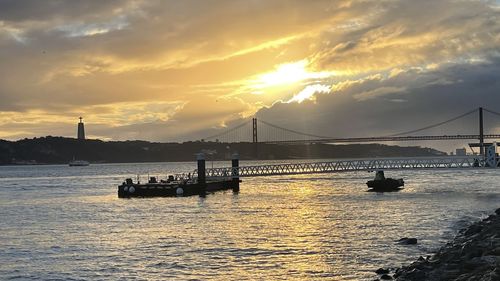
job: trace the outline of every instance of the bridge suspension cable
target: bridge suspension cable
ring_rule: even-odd
[[[241,133],[237,131],[249,124],[249,121],[245,121],[247,122],[242,123],[239,125],[230,129],[224,131],[220,133],[204,138],[204,140],[213,140],[224,137],[227,137],[227,141],[231,140],[234,141],[236,140],[234,139],[230,139],[229,135],[234,132],[237,136],[236,139],[240,138],[241,137]]]
[[[278,130],[280,130],[283,132],[289,133],[297,135],[304,137],[310,137],[322,139],[325,138],[331,138],[327,136],[316,135],[302,132],[290,129],[285,128],[280,126],[275,125],[265,121],[258,119],[259,122],[263,124]],[[280,135],[283,136],[283,135],[284,134]]]
[[[486,108],[483,108],[483,110],[490,113],[495,115],[500,116],[500,113],[490,110]]]
[[[405,135],[415,133],[426,130],[430,129],[449,123],[469,115],[478,111],[478,109],[473,109],[475,110],[470,111],[450,119],[431,125],[426,126],[415,130],[407,131],[395,134],[384,136],[385,137],[393,137]]]
[[[445,124],[450,123],[457,120],[477,112],[478,109],[474,109],[458,116],[454,117],[438,123],[430,125],[417,129],[398,133],[379,137],[380,138],[384,138],[397,137],[401,136],[415,133],[430,129],[441,126]],[[273,128],[298,135],[305,137],[310,137],[318,139],[334,139],[330,136],[324,136],[301,132],[294,130],[275,125],[265,121],[259,119],[259,122]],[[490,112],[496,114],[500,116],[500,113]]]

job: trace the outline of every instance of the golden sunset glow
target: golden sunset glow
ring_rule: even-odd
[[[46,10],[41,2],[22,5],[0,4],[0,127],[0,138],[11,139],[48,135],[73,136],[76,117],[84,116],[90,135],[105,139],[142,139],[158,141],[178,141],[199,139],[220,129],[241,123],[253,116],[297,125],[289,117],[300,111],[302,118],[308,120],[310,130],[349,135],[364,130],[375,130],[375,125],[360,128],[344,127],[341,119],[357,120],[357,125],[375,121],[387,131],[387,113],[399,107],[405,114],[427,110],[439,99],[453,99],[443,94],[453,92],[464,100],[477,100],[473,93],[499,92],[495,87],[476,89],[477,79],[485,73],[497,73],[500,19],[498,1],[430,1],[423,5],[417,1],[391,1],[391,5],[378,1],[284,1],[254,2],[241,1],[201,2],[196,5],[187,2],[124,0],[125,1],[88,4],[56,1]],[[354,112],[370,112],[375,110],[368,121]],[[445,110],[459,110],[455,106],[437,112],[446,115]],[[470,104],[460,103],[464,111],[469,110]],[[452,87],[460,84],[463,94]],[[325,120],[339,120],[337,125]],[[416,115],[410,118],[422,120]]]

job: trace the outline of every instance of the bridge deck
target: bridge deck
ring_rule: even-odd
[[[384,170],[430,169],[452,169],[475,168],[484,167],[484,161],[482,156],[441,156],[439,157],[423,157],[401,158],[385,158],[363,159],[346,159],[321,162],[301,163],[272,164],[268,165],[242,166],[235,168],[230,167],[220,168],[210,168],[206,169],[206,177],[225,177],[230,176],[247,177],[304,174],[342,172]]]
[[[333,138],[311,139],[283,140],[276,140],[262,141],[262,143],[288,144],[301,143],[353,143],[376,142],[391,142],[412,141],[435,140],[435,141],[448,140],[467,140],[480,139],[479,135],[470,134],[468,135],[436,135],[414,136],[397,136],[375,137],[368,137],[346,138]],[[500,134],[488,134],[483,136],[484,139],[500,139]]]

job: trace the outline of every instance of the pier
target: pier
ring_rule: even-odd
[[[403,158],[385,158],[363,159],[354,159],[336,160],[320,162],[294,163],[275,164],[267,165],[244,166],[235,168],[231,167],[206,169],[206,178],[221,177],[228,174],[237,174],[241,177],[251,177],[266,176],[289,175],[324,173],[352,172],[357,171],[392,170],[406,170],[451,169],[460,169],[479,168],[484,167],[485,161],[479,156],[454,156],[450,157],[425,157]],[[197,170],[193,172],[197,175]]]

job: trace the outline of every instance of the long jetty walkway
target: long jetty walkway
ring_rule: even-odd
[[[496,167],[497,160],[495,158],[495,163],[488,163],[488,160],[478,154],[473,156],[446,156],[424,157],[398,158],[349,159],[344,159],[320,162],[302,163],[291,163],[232,167],[214,168],[207,168],[205,172],[206,178],[229,177],[255,177],[260,176],[291,175],[321,173],[363,171],[385,170],[434,169],[462,169],[481,168]],[[196,169],[193,173],[197,174]]]

